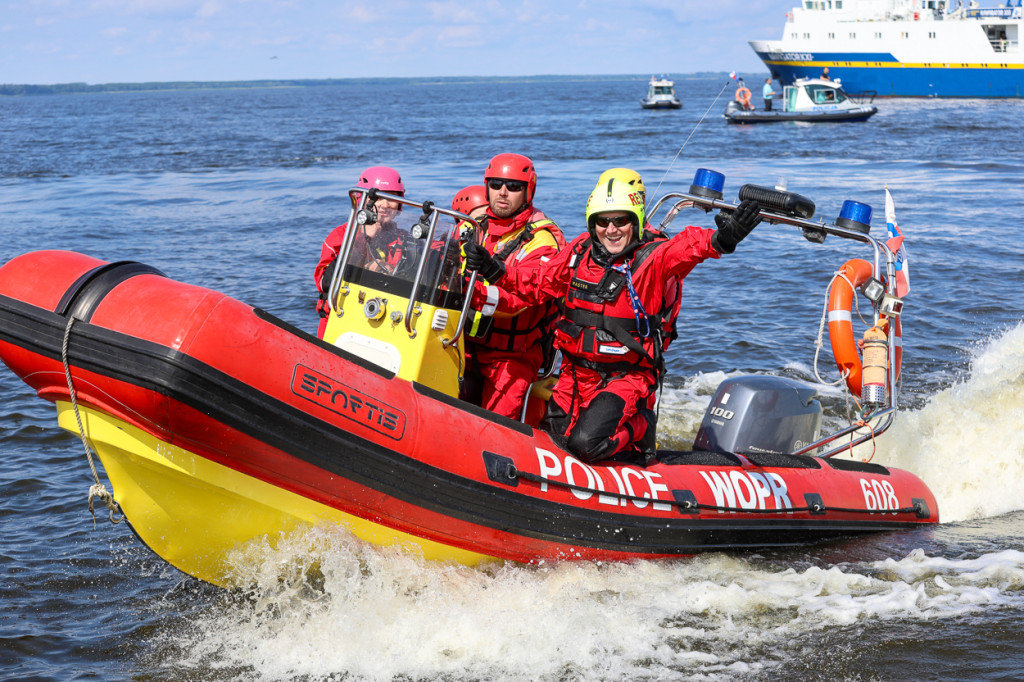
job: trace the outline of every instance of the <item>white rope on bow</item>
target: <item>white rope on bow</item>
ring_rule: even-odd
[[[89,490],[88,499],[88,509],[92,514],[95,528],[95,519],[94,500],[98,499],[110,510],[110,521],[115,524],[123,520],[124,516],[112,495],[99,480],[98,472],[93,459],[93,451],[84,432],[84,428],[77,402],[77,396],[73,385],[68,358],[68,347],[71,329],[75,319],[74,315],[69,315],[62,343],[62,361],[69,392],[71,402],[77,422],[80,438],[85,450],[94,481]]]

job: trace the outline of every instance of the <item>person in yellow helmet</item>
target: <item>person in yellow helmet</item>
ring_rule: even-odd
[[[670,239],[653,239],[646,233],[644,199],[637,185],[613,177],[598,185],[590,195],[585,211],[587,230],[528,277],[503,272],[486,250],[476,245],[467,246],[467,267],[491,272],[490,287],[479,286],[473,293],[474,305],[496,300],[497,311],[559,299],[561,314],[556,323],[555,345],[562,353],[561,372],[541,425],[557,444],[585,462],[600,461],[621,453],[648,463],[655,452],[656,417],[650,406],[664,369],[662,331],[665,317],[672,314],[672,306],[666,300],[666,281],[681,279],[703,260],[734,252],[736,245],[760,222],[760,208],[755,201],[744,201],[733,211],[724,211],[715,218],[718,230],[690,226]]]
[[[626,168],[613,168],[605,171],[600,175],[596,185],[606,184],[610,179],[615,179],[628,185],[639,192],[644,203],[646,206],[646,190],[640,173],[632,169]]]
[[[606,183],[611,179],[615,179],[627,184],[634,189],[638,191],[646,207],[647,202],[646,197],[646,189],[641,175],[638,171],[627,168],[613,168],[605,171],[600,175],[597,184],[598,185]],[[651,236],[657,238],[662,238],[666,237],[665,233],[659,229],[651,227],[650,223],[645,223],[644,228],[645,233],[650,232]]]

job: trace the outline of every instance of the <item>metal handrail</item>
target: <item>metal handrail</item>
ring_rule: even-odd
[[[888,294],[895,295],[895,256],[885,243],[867,234],[819,220],[815,221],[763,208],[759,215],[770,224],[779,223],[868,244],[873,252],[872,262],[873,276],[888,283],[887,288]],[[889,362],[887,404],[863,417],[864,421],[885,418],[877,427],[870,427],[870,432],[854,439],[847,443],[815,456],[823,458],[828,458],[859,445],[886,431],[892,424],[897,411],[898,385],[895,362]],[[655,216],[666,202],[675,201],[659,225],[663,231],[680,210],[686,208],[698,208],[707,212],[718,209],[734,210],[739,206],[720,199],[681,192],[673,192],[661,197],[647,214],[649,218]],[[862,422],[847,427],[796,450],[789,454],[804,454],[829,444],[864,427],[866,423]],[[895,334],[890,333],[887,340],[889,357],[894,359],[896,348]],[[874,325],[879,322],[881,316],[873,303]],[[884,262],[886,278],[879,277]]]
[[[425,211],[424,215],[430,215],[429,230],[424,239],[428,244],[433,241],[440,216],[444,215],[454,218],[457,222],[464,221],[473,225],[476,230],[480,229],[479,223],[472,217],[455,211],[434,205],[432,201],[417,202],[398,195],[382,192],[376,190],[356,187],[349,191],[350,196],[354,193],[360,194],[360,198],[351,210],[342,246],[336,260],[338,264],[332,277],[329,293],[329,305],[335,313],[339,312],[337,301],[343,279],[344,264],[348,261],[357,230],[352,228],[357,225],[357,217],[366,207],[370,200],[385,199]],[[416,296],[421,286],[426,261],[431,251],[423,248],[412,284],[411,293],[405,316],[405,326],[408,333],[414,335],[411,318],[416,302]],[[460,319],[452,340],[446,343],[445,348],[457,342],[463,332],[467,313],[471,299],[472,288],[476,280],[475,271],[470,278],[460,315]]]

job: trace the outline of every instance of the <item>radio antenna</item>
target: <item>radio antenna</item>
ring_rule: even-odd
[[[695,125],[693,129],[678,150],[672,160],[654,191],[652,195],[656,196],[658,191],[669,173],[679,155],[692,137],[700,125],[717,102],[726,88],[730,86],[730,81],[727,81],[714,100]]]

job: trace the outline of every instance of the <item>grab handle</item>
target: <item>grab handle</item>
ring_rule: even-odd
[[[739,191],[739,201],[750,199],[757,201],[764,208],[770,208],[792,216],[808,219],[813,217],[816,208],[813,201],[799,194],[751,184],[744,184]]]

